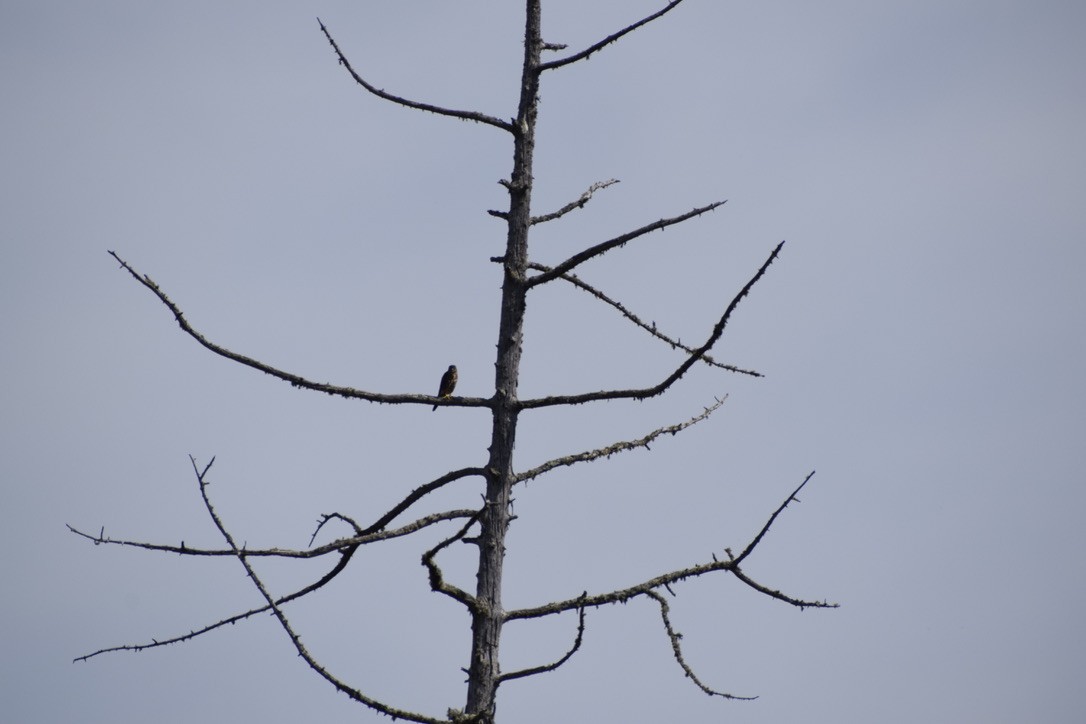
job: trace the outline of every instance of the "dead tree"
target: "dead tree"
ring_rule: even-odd
[[[452,379],[438,394],[389,394],[317,382],[242,355],[204,337],[157,284],[111,251],[124,270],[150,291],[171,311],[182,330],[209,351],[302,388],[352,399],[389,404],[487,408],[493,417],[489,456],[480,466],[450,471],[412,490],[396,505],[365,526],[343,512],[323,515],[307,549],[251,549],[241,546],[214,508],[206,487],[213,460],[202,466],[191,460],[205,509],[225,541],[225,548],[205,549],[118,539],[69,528],[97,544],[111,544],[191,556],[236,557],[263,598],[264,606],[235,614],[177,637],[104,649],[79,657],[82,661],[109,651],[139,651],[190,639],[269,610],[308,665],[340,691],[376,712],[416,722],[494,722],[498,689],[503,682],[553,671],[578,652],[585,629],[586,610],[644,597],[657,605],[678,666],[705,693],[730,699],[741,698],[704,685],[683,659],[679,635],[672,627],[666,593],[675,582],[716,573],[728,573],[751,588],[796,607],[832,607],[836,604],[793,597],[751,579],[743,565],[778,517],[811,478],[810,474],[771,514],[758,534],[737,553],[725,547],[723,556],[659,574],[618,590],[582,594],[523,609],[507,610],[502,605],[503,562],[514,487],[558,467],[578,464],[649,445],[656,437],[679,432],[708,418],[723,402],[719,399],[689,420],[655,429],[644,437],[554,459],[530,470],[516,470],[513,454],[520,414],[541,408],[613,401],[643,400],[664,394],[696,365],[705,364],[735,373],[759,376],[757,372],[721,363],[708,354],[724,333],[736,309],[780,253],[783,243],[777,245],[725,308],[701,345],[685,346],[644,321],[620,303],[574,274],[581,264],[650,234],[712,211],[725,202],[718,201],[649,223],[589,247],[552,267],[530,260],[529,235],[533,225],[554,221],[579,208],[615,180],[593,184],[580,197],[554,212],[532,215],[533,162],[540,81],[545,74],[574,65],[678,7],[679,0],[581,50],[569,53],[564,45],[546,42],[541,35],[541,0],[526,0],[524,47],[519,103],[511,121],[480,112],[447,108],[404,98],[376,87],[356,71],[323,22],[319,25],[339,62],[359,86],[375,96],[408,108],[487,125],[513,140],[513,167],[509,177],[501,181],[509,196],[508,209],[487,212],[505,222],[507,237],[504,255],[492,259],[503,271],[494,392],[489,398],[451,396]],[[453,600],[470,613],[472,635],[464,709],[449,708],[446,719],[402,709],[376,699],[336,676],[311,655],[287,615],[288,604],[323,587],[346,569],[358,548],[451,523],[450,535],[420,556],[432,590]],[[647,387],[520,399],[518,391],[526,297],[536,288],[561,279],[621,312],[627,319],[683,355],[668,376]],[[502,672],[499,646],[504,623],[574,612],[579,621],[576,635],[567,653],[556,661],[516,671]],[[254,570],[251,561],[266,557],[304,559],[327,557],[335,562],[324,576],[301,589],[286,594],[271,592]],[[395,522],[441,487],[467,478],[476,478],[485,489],[483,505],[421,514],[408,522]],[[477,586],[473,594],[447,581],[437,560],[440,552],[459,541],[478,546]],[[321,546],[312,545],[320,529],[333,522],[349,526],[351,534]]]

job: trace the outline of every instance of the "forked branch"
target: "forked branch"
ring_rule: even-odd
[[[839,606],[825,601],[812,601],[795,598],[766,587],[752,580],[739,567],[740,560],[729,555],[728,560],[719,560],[714,554],[712,561],[687,568],[668,572],[626,588],[593,595],[582,595],[575,598],[552,602],[538,607],[506,611],[505,620],[513,620],[543,617],[581,608],[596,607],[609,604],[626,602],[636,597],[646,595],[650,592],[690,578],[694,578],[718,571],[730,572],[746,584],[765,594],[799,608],[835,608]],[[748,556],[762,540],[781,511],[800,489],[796,489],[770,517],[765,525],[745,549],[743,555]],[[813,476],[812,472],[804,481],[804,485]]]
[[[677,381],[700,359],[709,351],[722,335],[726,326],[738,304],[761,278],[779,254],[784,244],[783,240],[773,251],[757,272],[731,301],[707,340],[702,346],[694,350],[684,362],[665,379],[653,387],[637,389],[602,391],[577,395],[555,396],[526,400],[520,403],[522,410],[557,405],[572,405],[607,399],[647,399],[661,394]]]
[[[667,344],[673,349],[680,349],[688,353],[693,353],[694,349],[684,344],[679,340],[673,339],[659,330],[654,322],[650,324],[646,323],[619,302],[610,297],[572,273],[566,273],[558,277],[563,280],[590,294],[618,311],[631,322]],[[701,356],[701,362],[732,372],[757,377],[764,377],[760,372],[718,362],[707,354]],[[530,262],[528,268],[543,272],[551,272],[552,268],[541,264]]]
[[[406,107],[464,120],[487,124],[509,132],[513,132],[513,127],[510,123],[489,115],[477,112],[451,109],[407,99],[387,92],[372,85],[356,72],[322,21],[318,17],[318,21],[321,30],[331,45],[340,62],[356,82],[369,92],[381,98]]]

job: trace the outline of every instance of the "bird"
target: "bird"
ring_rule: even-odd
[[[439,390],[437,395],[439,398],[446,399],[450,397],[456,385],[458,378],[458,372],[455,365],[450,365],[440,380]],[[437,411],[438,405],[433,405],[433,411]]]

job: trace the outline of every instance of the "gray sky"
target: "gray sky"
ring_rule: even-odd
[[[630,228],[726,197],[723,209],[586,263],[581,275],[685,342],[703,340],[729,299],[782,238],[784,254],[741,307],[717,355],[767,374],[762,381],[699,368],[665,399],[526,414],[516,449],[520,468],[682,421],[725,393],[729,401],[707,422],[645,450],[550,475],[519,491],[508,553],[507,608],[618,588],[744,545],[808,470],[819,473],[745,567],[758,581],[800,597],[839,601],[839,611],[796,611],[723,576],[677,585],[671,611],[689,662],[708,685],[759,700],[727,703],[700,694],[675,665],[655,607],[642,601],[590,613],[584,649],[558,673],[504,685],[498,711],[505,721],[1079,722],[1086,714],[1078,688],[1086,663],[1082,442],[1086,428],[1084,252],[1086,7],[1078,2],[689,2],[594,58],[543,78],[535,211],[554,210],[599,179],[622,179],[574,215],[536,229],[532,258],[549,264]],[[305,667],[271,619],[263,617],[178,647],[70,663],[97,648],[172,636],[257,604],[236,561],[197,561],[92,545],[66,532],[65,523],[119,537],[221,546],[201,506],[187,456],[216,460],[211,488],[219,513],[249,546],[304,547],[320,514],[338,511],[368,521],[423,481],[485,460],[489,428],[484,410],[381,407],[311,394],[212,356],[180,332],[168,311],[106,256],[111,248],[161,285],[211,340],[314,379],[378,391],[432,393],[445,366],[457,363],[463,395],[489,395],[497,323],[503,226],[484,212],[503,206],[512,151],[505,133],[395,107],[361,92],[337,65],[313,18],[320,14],[359,70],[380,87],[421,100],[508,117],[515,113],[522,19],[518,2],[83,2],[0,3],[0,252],[0,405],[2,426],[0,680],[6,722],[386,721],[350,702]],[[429,592],[418,555],[450,529],[362,552],[344,577],[289,611],[309,648],[343,679],[392,704],[437,716],[462,703],[469,623],[459,607]],[[580,292],[554,284],[531,298],[521,384],[524,397],[656,383],[680,358]],[[546,1],[545,37],[580,48],[663,5],[662,0],[613,3]],[[510,625],[504,638],[506,670],[557,659],[573,639],[574,618]],[[278,592],[322,575],[322,563],[260,568]],[[446,490],[427,510],[475,505],[479,490],[470,482]],[[471,549],[443,558],[452,581],[473,588]]]

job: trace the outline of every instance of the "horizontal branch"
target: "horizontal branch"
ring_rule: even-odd
[[[343,65],[355,81],[369,92],[378,97],[403,106],[468,121],[490,125],[512,133],[514,129],[511,123],[483,113],[450,109],[430,104],[414,101],[388,93],[372,85],[356,72],[322,21],[318,17],[318,21],[321,30],[331,45],[341,65]]]
[[[592,461],[604,457],[609,457],[619,452],[643,447],[648,449],[649,444],[657,438],[665,434],[673,435],[707,418],[723,404],[727,397],[725,394],[724,398],[717,399],[713,405],[704,409],[702,413],[681,423],[659,428],[639,439],[635,440],[617,442],[607,447],[554,459],[515,476],[514,484],[533,479],[546,472],[560,466],[570,466],[580,462]]]
[[[679,349],[692,354],[694,349],[666,335],[658,330],[654,321],[651,325],[646,323],[630,311],[622,304],[585,282],[579,277],[571,273],[559,275],[559,278],[570,283],[619,311],[624,316],[633,323],[669,345],[674,349]],[[732,372],[757,377],[764,377],[758,372],[718,362],[707,354],[701,356],[701,362]],[[528,268],[543,272],[551,272],[551,268],[541,264],[530,262]]]
[[[665,379],[653,387],[636,389],[602,391],[576,395],[554,396],[520,401],[521,409],[530,409],[558,405],[569,405],[582,404],[593,401],[613,399],[646,399],[660,395],[683,376],[719,340],[732,314],[740,302],[761,278],[779,254],[784,244],[783,240],[773,251],[757,272],[744,286],[728,306],[705,343],[693,351],[685,361]]]
[[[616,32],[582,51],[567,57],[544,63],[537,67],[539,71],[550,70],[558,68],[587,58],[594,53],[640,27],[662,16],[682,2],[682,0],[673,0],[667,6],[653,14]]]
[[[553,268],[548,272],[542,273],[528,279],[525,284],[527,289],[550,281],[568,272],[582,263],[602,254],[616,247],[622,246],[632,240],[651,232],[663,229],[682,222],[722,206],[726,200],[697,208],[678,216],[659,220],[591,247],[571,257]]]
[[[347,398],[359,399],[386,404],[398,404],[411,403],[429,405],[436,403],[452,406],[473,407],[488,407],[492,404],[488,399],[463,397],[441,398],[423,394],[382,394],[346,387],[314,382],[298,375],[284,371],[228,349],[209,340],[189,323],[180,309],[149,276],[140,274],[113,251],[108,252],[136,280],[155,294],[166,307],[170,309],[182,330],[208,350],[220,356],[285,381],[296,387]]]
[[[385,531],[375,531],[337,540],[321,546],[304,550],[276,548],[260,549],[243,549],[242,554],[247,557],[270,557],[304,559],[314,558],[375,542],[401,537],[416,532],[439,522],[471,517],[476,511],[468,509],[457,509],[428,515],[396,529]],[[230,549],[215,549],[193,548],[182,541],[180,545],[159,544],[106,537],[103,531],[97,535],[92,535],[65,524],[72,533],[90,540],[96,544],[109,544],[184,555],[213,557],[234,556],[234,551]]]

